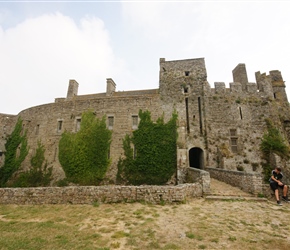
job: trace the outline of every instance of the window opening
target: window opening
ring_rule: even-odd
[[[190,133],[189,120],[188,104],[188,98],[185,98],[186,113],[186,119],[187,129],[187,133]]]
[[[185,76],[189,76],[190,72],[189,71],[185,71]]]
[[[237,153],[238,151],[238,141],[237,130],[235,129],[230,129],[230,138],[231,136],[230,140],[231,150],[233,153]]]
[[[235,129],[230,129],[230,135],[231,137],[236,136],[237,136],[237,130]]]
[[[188,86],[184,87],[184,93],[188,93],[188,87],[186,87]]]
[[[80,130],[81,118],[77,118],[76,121],[76,132],[78,132]]]
[[[233,153],[237,153],[238,151],[238,147],[237,143],[238,139],[236,138],[231,138],[231,149]]]
[[[39,129],[40,125],[38,124],[37,124],[35,132],[35,135],[38,135],[39,133]]]
[[[132,118],[132,127],[133,129],[137,129],[138,127],[138,116],[137,115],[133,115]]]
[[[60,132],[62,129],[63,122],[64,121],[60,120],[59,119],[57,127],[57,131]]]
[[[108,125],[109,129],[113,129],[114,121],[114,117],[113,116],[109,116],[108,119]]]
[[[203,128],[202,119],[201,104],[201,99],[202,98],[198,97],[198,103],[199,117],[200,132],[202,135],[202,126]]]
[[[239,106],[240,118],[243,119],[242,112],[241,106],[240,108]]]

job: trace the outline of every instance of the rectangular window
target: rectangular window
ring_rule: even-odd
[[[237,130],[235,129],[230,129],[230,135],[231,137],[236,136],[237,136]]]
[[[108,119],[108,127],[109,129],[113,129],[114,123],[114,117],[113,116],[109,116]]]
[[[81,122],[81,118],[77,118],[76,121],[76,131],[77,133],[80,129]]]
[[[238,151],[238,147],[237,143],[238,139],[236,138],[231,138],[231,149],[233,153],[237,153]]]
[[[62,129],[63,121],[61,120],[59,120],[57,126],[57,132],[60,132]]]
[[[39,129],[40,125],[39,124],[36,126],[35,135],[38,135],[39,133]]]
[[[137,129],[138,127],[138,116],[134,115],[132,117],[132,127],[133,129]]]

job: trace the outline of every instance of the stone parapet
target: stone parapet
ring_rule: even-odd
[[[201,183],[189,183],[175,186],[151,186],[147,185],[141,186],[81,186],[59,187],[46,187],[24,188],[0,188],[0,204],[59,204],[91,204],[95,202],[107,203],[128,202],[143,201],[158,204],[163,202],[167,203],[178,202],[182,202],[191,197],[201,197],[203,193]]]
[[[187,183],[193,183],[198,182],[201,184],[202,188],[202,192],[205,194],[209,194],[210,192],[210,173],[206,171],[200,169],[194,168],[189,167],[188,169],[187,167],[187,174],[186,179]]]
[[[263,193],[262,186],[262,179],[263,179],[261,175],[256,173],[249,173],[238,171],[234,171],[221,169],[213,168],[206,168],[205,170],[209,172],[211,177],[236,187],[240,187],[243,191],[251,193],[257,195],[257,194],[261,194]]]

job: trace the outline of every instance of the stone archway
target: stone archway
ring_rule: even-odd
[[[194,147],[189,150],[189,166],[193,168],[203,169],[204,167],[203,155],[203,151],[202,149],[197,147]]]

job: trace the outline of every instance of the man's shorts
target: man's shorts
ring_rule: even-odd
[[[271,189],[274,191],[279,188],[283,189],[284,188],[284,184],[281,186],[277,184],[279,183],[275,182],[270,182]]]

